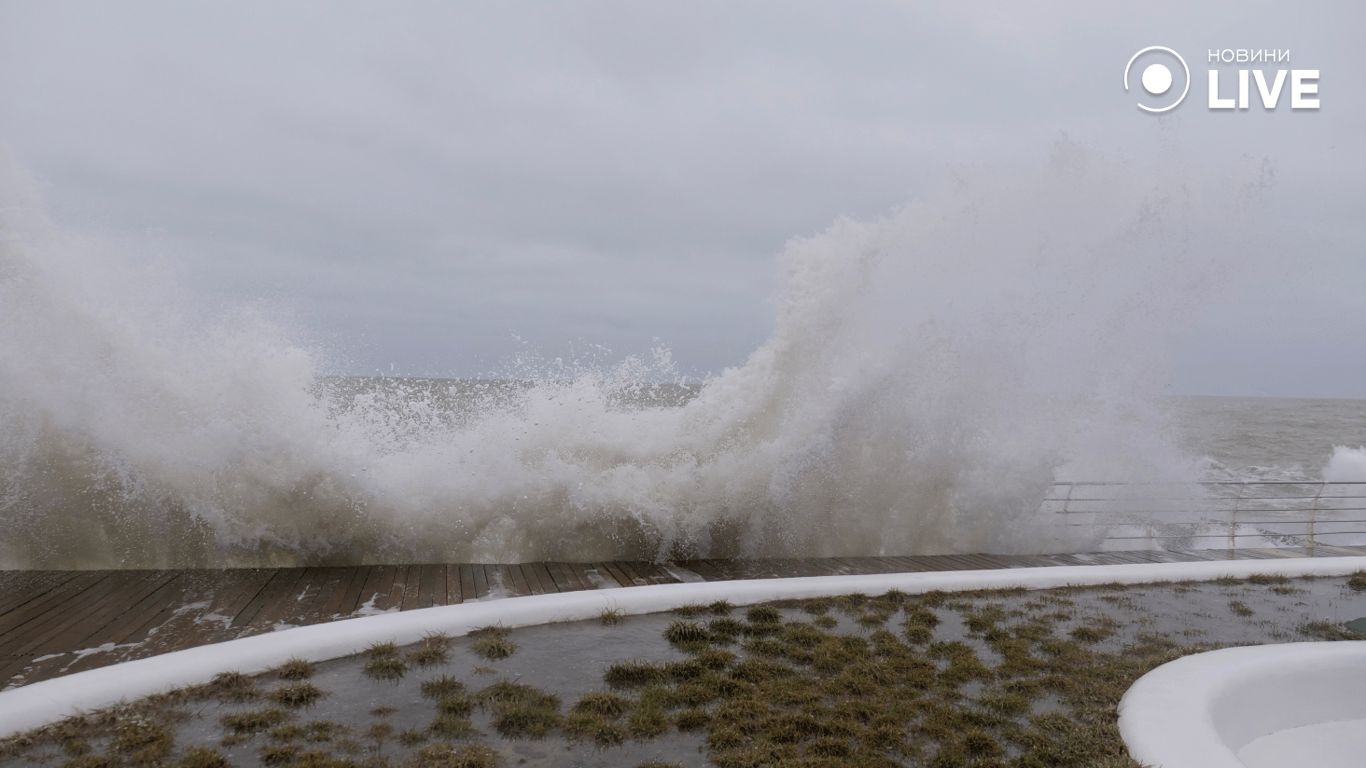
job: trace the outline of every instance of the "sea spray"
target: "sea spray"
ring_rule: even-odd
[[[1161,391],[1168,348],[1214,289],[1262,258],[1241,191],[1254,181],[1139,174],[1064,141],[1042,172],[964,171],[955,189],[872,222],[838,220],[827,232],[791,241],[778,261],[783,277],[773,336],[744,363],[691,388],[683,385],[667,351],[610,365],[546,364],[477,380],[338,379],[319,376],[323,361],[267,315],[247,308],[208,312],[173,279],[99,240],[58,231],[45,219],[30,182],[12,164],[0,174],[0,525],[0,568],[181,567],[399,562],[496,562],[758,556],[819,556],[1084,549],[1095,545],[1103,529],[1068,529],[1039,508],[1054,479],[1195,479],[1193,464],[1174,447],[1167,412],[1143,396]]]

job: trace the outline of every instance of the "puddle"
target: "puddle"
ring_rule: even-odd
[[[826,599],[821,607],[793,600],[772,604],[781,620],[758,626],[745,609],[625,617],[619,626],[606,626],[596,620],[521,628],[501,634],[517,646],[509,657],[492,660],[475,653],[476,636],[449,639],[444,662],[421,666],[409,660],[401,679],[379,680],[366,673],[367,654],[318,663],[306,681],[288,681],[266,674],[254,679],[261,697],[247,702],[211,694],[53,730],[25,745],[12,740],[0,750],[0,766],[101,767],[100,754],[118,755],[118,764],[134,763],[136,717],[163,725],[172,739],[157,762],[172,766],[197,746],[219,751],[232,766],[335,768],[451,764],[418,757],[434,744],[485,744],[508,766],[582,767],[633,766],[653,761],[683,766],[709,764],[708,738],[724,749],[772,749],[774,756],[842,755],[838,737],[898,764],[920,764],[937,750],[956,748],[957,730],[936,731],[930,720],[947,705],[969,715],[959,732],[981,731],[1003,759],[1040,747],[1023,734],[1051,716],[1074,716],[1078,700],[1060,684],[1049,654],[1100,660],[1123,659],[1137,648],[1183,653],[1211,647],[1356,637],[1366,626],[1366,594],[1352,591],[1342,577],[1096,587],[904,597],[904,602]],[[431,728],[440,714],[435,698],[423,696],[423,684],[442,678],[458,682],[474,699],[502,680],[557,695],[562,717],[588,692],[609,690],[603,677],[611,665],[630,660],[662,666],[700,658],[701,647],[736,654],[696,679],[727,682],[765,708],[763,741],[730,717],[731,699],[682,703],[692,679],[677,678],[654,689],[615,689],[638,710],[649,696],[664,696],[662,736],[632,739],[627,714],[614,720],[625,740],[605,748],[554,727],[544,739],[504,738],[497,733],[494,704],[474,705],[468,713],[469,734],[452,740]],[[681,620],[700,631],[722,618],[746,629],[728,642],[718,634],[689,653],[665,641],[666,630]],[[878,674],[884,663],[907,706],[878,713],[887,703],[850,676],[861,664]],[[280,708],[284,719],[253,734],[235,734],[224,718],[273,708]],[[270,703],[269,693],[305,682],[325,692],[315,704],[294,708]],[[831,666],[809,657],[835,636],[852,638],[850,660]],[[915,640],[907,626],[913,611],[931,626],[932,636]],[[1007,671],[1022,647],[1038,673]],[[745,675],[779,668],[785,689]],[[782,736],[786,726],[814,728],[813,735]],[[680,732],[687,712],[703,724]],[[943,683],[961,662],[962,680]],[[405,658],[422,644],[397,650],[394,658]],[[916,674],[939,681],[911,683]],[[848,721],[846,736],[835,726]]]

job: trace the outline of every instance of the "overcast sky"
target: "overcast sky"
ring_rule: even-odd
[[[667,343],[687,374],[739,365],[771,332],[777,256],[789,238],[821,232],[842,215],[871,220],[938,189],[954,165],[1041,166],[1060,137],[1143,165],[1177,144],[1190,164],[1216,169],[1250,158],[1269,160],[1276,170],[1278,228],[1313,249],[1291,266],[1215,298],[1176,354],[1174,392],[1366,398],[1366,5],[1359,2],[757,3],[550,2],[536,3],[84,2],[0,0],[0,140],[44,185],[49,212],[65,229],[98,234],[177,261],[197,291],[232,301],[263,300],[289,314],[351,374],[477,375],[524,349],[545,356],[574,355],[601,344],[612,358]],[[1205,104],[1208,49],[1257,47],[1291,51],[1290,67],[1319,70],[1320,110],[1262,109],[1215,113]],[[1137,72],[1129,94],[1122,87],[1123,68],[1135,51],[1157,44],[1182,53],[1194,75],[1187,100],[1163,118],[1137,109]],[[1239,67],[1221,65],[1229,91]]]

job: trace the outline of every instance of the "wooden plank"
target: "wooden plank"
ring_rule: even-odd
[[[362,604],[369,603],[372,609],[378,611],[386,611],[390,606],[389,600],[397,570],[396,566],[385,564],[372,566],[366,585],[363,589]]]
[[[489,585],[486,573],[483,565],[472,565],[477,598],[481,599],[488,595],[489,589]]]
[[[351,585],[344,594],[340,605],[336,611],[343,617],[349,617],[355,615],[369,595],[365,591],[366,585],[371,583],[371,577],[370,573],[374,570],[374,566],[360,566],[355,568]]]
[[[126,612],[145,597],[157,591],[179,575],[180,571],[126,571],[113,574],[100,585],[101,589],[91,589],[80,599],[71,601],[72,610],[63,614],[61,618],[47,623],[42,630],[31,635],[26,643],[15,647],[14,654],[36,656],[63,652],[83,648],[86,641],[120,614]]]
[[[907,557],[899,556],[883,556],[882,559],[894,564],[898,568],[898,572],[907,573],[928,572],[930,569],[923,564]]]
[[[1317,548],[1327,553],[1331,553],[1334,556],[1366,556],[1366,549],[1346,546],[1319,544]]]
[[[830,575],[834,572],[816,560],[808,558],[793,558],[788,561],[794,570],[794,573],[799,576],[823,576]]]
[[[143,657],[209,643],[208,637],[222,630],[229,617],[225,614],[213,614],[213,605],[217,593],[230,586],[239,579],[236,575],[221,575],[201,570],[179,572],[175,579],[155,594],[155,601],[148,601],[135,610],[143,614],[142,627],[135,628],[130,637],[139,638],[134,645],[121,646],[109,657],[109,661],[120,661],[128,658]],[[92,638],[84,644],[98,646],[97,638]]]
[[[965,570],[991,570],[998,569],[1003,566],[990,560],[984,559],[976,555],[955,555],[945,556],[949,561],[959,565]],[[1078,560],[1078,564],[1086,564],[1083,562]]]
[[[459,566],[451,564],[445,566],[445,581],[447,589],[445,599],[445,605],[451,605],[459,604],[463,602],[463,598],[461,590]]]
[[[322,611],[327,620],[334,620],[347,617],[354,613],[357,607],[357,602],[361,589],[368,574],[368,566],[347,567],[327,598]]]
[[[1128,550],[1123,552],[1115,553],[1125,557],[1128,562],[1136,564],[1150,564],[1164,562],[1157,557],[1155,552],[1147,550]]]
[[[197,618],[192,627],[184,632],[180,647],[194,647],[237,637],[241,631],[230,626],[231,620],[268,581],[274,569],[232,569],[219,572],[204,570],[185,571],[177,578],[180,583],[191,585],[191,589],[200,594],[206,594],[204,599],[207,605]]]
[[[1083,554],[1076,554],[1072,556],[1088,565],[1105,565],[1124,564],[1128,562],[1109,553],[1087,553]]]
[[[0,656],[0,691],[5,690],[10,687],[29,683],[28,676],[23,674],[25,670],[34,664],[34,658],[26,656],[22,657]],[[60,658],[53,661],[68,661],[70,656],[65,654]]]
[[[804,571],[792,559],[784,558],[773,558],[749,561],[746,565],[744,575],[751,578],[787,578],[800,575]]]
[[[988,554],[978,554],[973,557],[983,564],[983,569],[1008,569],[1014,567],[1014,561],[1005,556],[1001,556]]]
[[[849,567],[853,573],[870,575],[891,573],[896,572],[896,568],[888,563],[869,557],[841,557],[835,559]]]
[[[77,658],[72,653],[59,656],[50,657],[41,661],[32,657],[19,657],[0,663],[0,688],[14,683],[26,685],[70,673],[69,665]]]
[[[1115,552],[1105,553],[1112,564],[1152,564],[1154,561],[1150,558],[1144,556],[1143,553],[1135,551],[1125,551],[1121,552]]]
[[[572,574],[582,586],[584,590],[590,590],[599,589],[598,584],[594,582],[587,572],[589,565],[582,563],[562,563],[562,566]]]
[[[382,592],[387,566],[375,565],[367,568],[366,577],[360,588],[359,592],[355,599],[355,605],[352,609],[350,615],[354,615],[369,603],[373,609],[378,602],[378,597]]]
[[[727,581],[739,578],[738,571],[735,561],[709,558],[699,562],[705,563],[716,575],[714,580],[719,581]]]
[[[643,561],[632,561],[632,564],[638,574],[645,579],[648,584],[658,584],[681,583],[682,581],[654,563]]]
[[[459,579],[462,601],[473,601],[477,599],[477,593],[474,575],[474,566],[466,564],[458,566],[459,575]]]
[[[33,572],[7,572],[15,575],[10,578],[4,592],[0,592],[0,622],[4,621],[5,615],[39,599],[75,579],[82,572],[72,571],[61,572],[51,571],[35,571]]]
[[[718,571],[711,565],[706,560],[689,560],[679,561],[679,564],[697,574],[707,581],[715,581],[722,580]]]
[[[650,583],[635,569],[635,563],[628,561],[614,561],[613,564],[617,566],[630,581],[630,585],[640,586],[647,585]]]
[[[1189,550],[1173,548],[1168,550],[1171,555],[1187,558],[1186,562],[1208,561],[1212,561],[1216,559],[1209,550]]]
[[[177,591],[173,589],[173,581],[163,581],[156,589],[147,593],[123,611],[111,622],[83,641],[94,648],[107,643],[120,644],[140,641],[151,628],[172,615],[179,606],[176,602]],[[98,664],[83,665],[83,661],[72,665],[70,671],[74,672]]]
[[[1240,548],[1235,550],[1236,554],[1235,560],[1265,560],[1269,559],[1273,560],[1280,559],[1279,556],[1267,553]]]
[[[118,602],[122,596],[120,590],[139,580],[142,574],[138,572],[106,571],[100,580],[92,584],[87,588],[69,595],[59,603],[50,605],[48,610],[34,614],[24,623],[10,628],[4,635],[3,646],[5,653],[17,655],[37,655],[30,651],[75,625],[79,625],[90,611],[98,611],[101,603]]]
[[[608,589],[619,588],[620,586],[616,579],[606,568],[602,563],[587,563],[582,566],[584,576],[594,583],[594,586],[598,589]]]
[[[646,583],[644,579],[639,576],[628,561],[614,561],[609,564],[616,567],[626,579],[625,586],[640,586]]]
[[[825,558],[800,558],[795,561],[801,568],[808,569],[814,572],[813,575],[834,575],[838,572],[833,563],[826,562]]]
[[[505,597],[513,594],[514,584],[511,574],[512,568],[505,564],[485,564],[485,571],[489,581],[490,596]]]
[[[420,607],[421,591],[422,565],[410,565],[408,569],[404,595],[401,604],[401,610],[406,611]]]
[[[241,628],[232,626],[232,622],[268,583],[276,573],[276,569],[233,569],[233,576],[211,600],[209,613],[225,617],[229,620],[214,628],[207,628],[204,643],[216,642],[237,637],[241,634]]]
[[[523,570],[526,571],[528,565],[539,580],[541,587],[547,595],[560,592],[559,586],[549,572],[544,563],[538,562],[532,562],[534,563],[524,564]]]
[[[443,566],[431,564],[421,565],[421,582],[417,604],[417,608],[428,608],[437,605],[437,594],[444,596],[446,588],[445,581],[445,570]]]
[[[566,592],[570,591],[568,582],[558,568],[551,568],[548,563],[542,562],[538,562],[532,564],[538,574],[545,574],[554,586],[556,592]]]
[[[58,588],[46,592],[0,618],[0,638],[42,616],[60,607],[74,596],[91,587],[108,577],[109,571],[92,571],[83,573],[64,583]]]
[[[599,572],[617,582],[618,586],[625,587],[634,586],[633,581],[618,567],[616,563],[604,561],[596,564]]]
[[[514,594],[520,596],[533,594],[528,581],[527,576],[520,564],[514,564],[508,568],[512,583]]]
[[[961,569],[952,562],[941,557],[929,556],[907,556],[901,559],[910,561],[928,572],[933,572],[957,570]]]
[[[275,570],[268,581],[238,614],[234,616],[231,626],[235,627],[246,626],[250,624],[267,604],[274,600],[280,591],[292,589],[302,574],[301,569],[290,568]]]
[[[530,586],[534,589],[540,589],[539,594],[556,594],[560,592],[560,586],[555,582],[558,575],[552,576],[548,567],[545,563],[537,562],[530,562],[520,565],[526,575]]]
[[[288,623],[303,625],[326,623],[332,620],[336,613],[332,606],[340,606],[341,598],[349,584],[353,569],[336,567],[319,567],[321,578],[317,580],[317,588],[307,600],[308,604],[306,611],[296,614],[297,620]]]
[[[1296,552],[1293,548],[1247,548],[1247,551],[1255,553],[1263,553],[1280,558],[1303,558],[1308,556],[1300,552]]]
[[[255,624],[268,627],[278,624],[300,626],[324,622],[330,617],[323,612],[327,599],[341,576],[340,569],[314,566],[303,569],[303,574],[292,593],[285,593],[279,596],[274,604],[263,610]]]
[[[411,582],[419,578],[414,566],[406,565],[395,566],[395,572],[388,599],[388,605],[389,609],[403,610]]]
[[[552,571],[552,576],[556,575],[555,573],[558,569],[558,574],[567,585],[566,589],[561,591],[582,591],[588,588],[578,577],[572,570],[567,563],[558,562],[546,563],[548,569]]]

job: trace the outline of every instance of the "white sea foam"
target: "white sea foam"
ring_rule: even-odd
[[[1333,455],[1323,473],[1323,480],[1330,482],[1366,482],[1366,448],[1352,448],[1344,446],[1335,446]]]
[[[1248,214],[1260,176],[1197,180],[1162,171],[1138,173],[1063,141],[1043,171],[963,170],[954,189],[871,222],[839,220],[825,233],[791,240],[778,261],[783,277],[773,336],[743,364],[712,377],[683,405],[654,405],[646,383],[678,379],[668,350],[611,366],[531,365],[495,372],[507,381],[347,381],[321,378],[323,360],[267,316],[250,308],[207,309],[161,269],[98,240],[54,230],[22,170],[0,170],[0,412],[0,567],[132,567],[377,562],[490,562],[756,555],[847,555],[1075,549],[1093,544],[1039,518],[1039,504],[1053,479],[1195,479],[1197,469],[1175,446],[1170,415],[1158,402],[1168,348],[1213,291],[1275,249]]]

